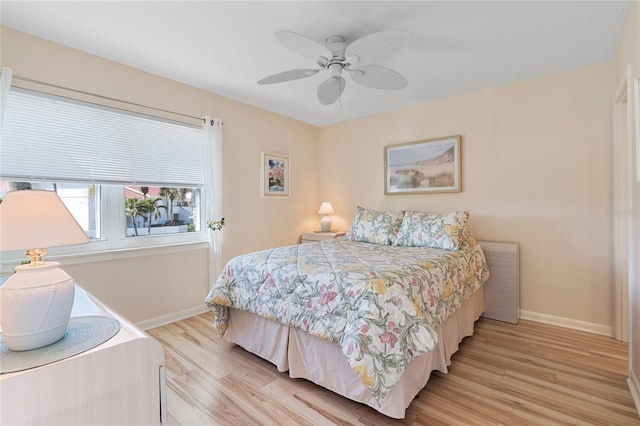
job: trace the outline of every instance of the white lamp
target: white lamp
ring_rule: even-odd
[[[46,247],[89,243],[89,238],[54,191],[38,190],[9,191],[0,204],[0,252],[19,250],[27,250],[26,254],[31,260],[30,264],[17,266],[14,273],[0,288],[0,321],[3,334],[10,349],[14,351],[30,350],[51,344],[61,339],[66,332],[73,303],[75,286],[73,279],[58,266],[59,262],[43,262],[42,258],[46,253]]]
[[[328,215],[333,214],[334,212],[333,208],[330,202],[322,202],[318,213],[324,215],[320,222],[322,232],[330,232],[331,226],[331,220]]]

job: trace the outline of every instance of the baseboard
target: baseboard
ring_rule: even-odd
[[[522,310],[520,312],[520,319],[528,320],[578,330],[606,336],[613,337],[613,327],[609,326],[561,317]]]
[[[640,381],[635,374],[633,370],[630,371],[630,376],[627,380],[628,385],[637,411],[640,417]]]
[[[209,309],[204,304],[201,306],[191,308],[177,312],[165,315],[136,323],[136,326],[146,331],[147,330],[165,325],[171,323],[207,312]]]

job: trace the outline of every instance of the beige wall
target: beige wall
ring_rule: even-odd
[[[611,200],[611,125],[612,63],[604,63],[570,71],[321,128],[319,149],[320,175],[324,177],[320,197],[332,201],[337,212],[334,222],[338,228],[347,228],[357,205],[382,209],[412,209],[435,212],[470,209],[470,228],[479,239],[518,242],[521,248],[521,307],[524,314],[533,313],[590,323],[605,331],[612,325],[611,221],[607,214]],[[384,196],[383,146],[457,134],[462,135],[462,193]]]
[[[223,119],[224,204],[223,211],[227,224],[224,231],[223,260],[251,250],[296,243],[301,232],[310,226],[309,221],[317,219],[317,128],[294,120],[97,57],[7,28],[1,27],[1,65],[12,68],[14,76],[20,76],[83,91],[198,117],[209,115]],[[156,255],[111,261],[65,266],[76,279],[115,309],[136,323],[190,308],[202,307],[206,292],[203,283],[207,273],[206,249],[194,252]],[[259,149],[288,153],[291,159],[291,198],[276,200],[259,198]],[[15,78],[15,85],[25,85]],[[43,86],[38,88],[53,91]]]
[[[111,307],[135,323],[151,320],[184,311],[189,311],[195,307],[202,307],[205,292],[204,273],[206,276],[207,250],[200,249],[137,257],[132,256],[127,258],[87,263],[64,265],[64,270],[87,290]]]
[[[630,227],[629,231],[630,245],[629,255],[630,271],[629,277],[630,319],[629,335],[630,357],[630,377],[629,384],[635,399],[636,407],[640,414],[640,213],[640,183],[633,178],[637,172],[635,161],[636,148],[640,145],[640,121],[640,108],[635,97],[631,96],[627,103],[630,111],[635,112],[635,116],[628,123],[632,131],[630,155],[631,174],[629,215],[628,215]],[[627,64],[631,64],[631,77],[640,83],[640,5],[639,1],[634,1],[630,10],[627,21],[615,59],[615,71],[614,76],[616,85],[623,77]],[[630,86],[634,83],[629,81]]]

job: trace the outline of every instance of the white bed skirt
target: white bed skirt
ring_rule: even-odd
[[[414,398],[427,383],[432,371],[436,370],[446,373],[452,356],[458,349],[459,342],[465,337],[473,334],[474,324],[484,310],[484,293],[481,287],[459,310],[436,329],[438,344],[433,350],[413,360],[398,383],[379,405],[349,365],[339,346],[306,333],[244,311],[230,308],[230,319],[228,329],[223,339],[235,343],[249,351],[273,363],[281,373],[288,370],[291,378],[304,378],[347,398],[367,405],[392,418],[404,418],[406,409]]]

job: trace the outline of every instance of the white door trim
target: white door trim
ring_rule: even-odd
[[[613,325],[614,337],[625,342],[629,341],[629,195],[630,172],[629,161],[630,143],[634,136],[629,134],[631,128],[629,124],[633,117],[629,107],[629,101],[633,95],[633,80],[631,74],[631,65],[627,65],[625,72],[619,84],[614,96],[612,109],[613,113],[612,122],[612,203],[611,216],[613,223],[613,280],[614,288]]]

